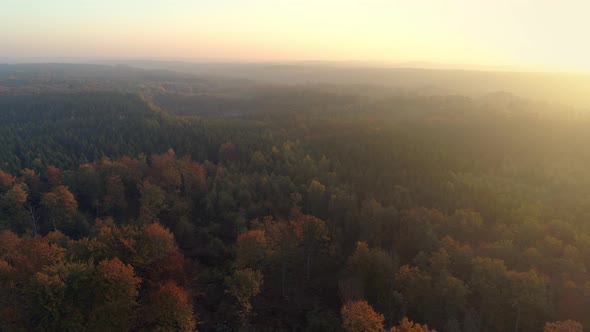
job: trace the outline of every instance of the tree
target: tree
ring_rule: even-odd
[[[273,262],[276,262],[280,269],[280,274],[281,278],[280,283],[280,287],[283,298],[287,297],[287,290],[295,291],[292,289],[287,287],[287,278],[290,277],[295,278],[296,276],[287,272],[302,258],[299,249],[302,233],[300,225],[294,221],[280,222],[270,220],[265,223],[265,233],[271,244],[271,248],[273,249]]]
[[[238,268],[243,268],[248,267],[256,269],[262,268],[264,261],[269,257],[269,245],[264,230],[250,230],[239,235],[236,241],[236,256],[235,263]]]
[[[113,330],[126,331],[131,329],[137,304],[136,300],[141,279],[134,274],[133,266],[122,263],[117,257],[113,259],[101,261],[96,268],[95,277],[95,283],[93,290],[97,296],[94,307],[90,314],[89,322],[92,330],[102,330],[106,331]]]
[[[579,322],[571,320],[566,320],[564,321],[548,322],[544,324],[543,332],[583,332],[583,327]]]
[[[5,331],[25,331],[24,325],[25,321],[24,316],[25,310],[21,300],[21,292],[17,287],[19,279],[16,269],[4,260],[0,259],[0,330]]]
[[[397,268],[397,264],[391,256],[378,248],[370,249],[365,242],[359,242],[353,254],[348,258],[346,272],[348,279],[341,283],[341,291],[344,301],[366,299],[368,303],[384,314],[388,321],[392,323],[395,296],[394,295],[394,275]]]
[[[34,277],[27,285],[24,296],[28,308],[27,313],[29,323],[33,329],[45,329],[57,331],[63,330],[67,323],[71,329],[81,329],[82,323],[72,321],[68,323],[64,317],[66,308],[61,304],[65,302],[66,284],[58,275],[49,275],[45,273],[36,273]]]
[[[455,240],[448,236],[447,236],[442,239],[440,244],[442,248],[438,250],[443,250],[448,254],[450,261],[450,266],[448,267],[451,273],[456,276],[467,276],[471,275],[471,271],[473,266],[472,261],[474,257],[474,251],[469,245],[463,244]]]
[[[72,193],[69,191],[68,187],[60,185],[56,187],[50,192],[44,194],[41,203],[48,213],[52,222],[54,230],[57,230],[57,225],[61,222],[71,219],[77,212],[78,205],[76,200]]]
[[[27,214],[25,209],[25,205],[28,200],[28,194],[25,188],[25,184],[20,183],[13,185],[13,187],[6,192],[0,195],[0,202],[2,206],[7,212],[10,219],[13,225],[13,229],[22,230],[23,223],[28,219]],[[36,223],[33,223],[32,226],[33,234],[36,234]]]
[[[76,176],[76,190],[78,194],[78,200],[79,204],[82,209],[90,209],[94,211],[96,216],[100,213],[100,209],[106,209],[104,202],[100,201],[101,197],[100,196],[104,186],[100,174],[99,166],[96,164],[85,163],[79,167]],[[111,209],[103,212],[110,213]],[[106,160],[101,161],[106,163]]]
[[[133,254],[131,258],[133,266],[140,269],[146,269],[151,266],[154,262],[159,261],[160,259],[178,251],[178,248],[174,239],[174,235],[167,229],[157,223],[142,225],[133,238],[135,244],[133,250]]]
[[[169,191],[174,191],[180,189],[182,179],[181,178],[181,173],[179,169],[176,154],[172,149],[169,149],[167,153],[160,155],[151,155],[151,161],[150,168],[148,172],[151,182]]]
[[[165,193],[162,188],[157,185],[151,183],[147,180],[144,180],[140,187],[140,202],[139,221],[142,223],[152,223],[158,221],[158,216],[165,206]]]
[[[522,325],[527,330],[537,330],[541,328],[542,318],[547,315],[548,309],[547,281],[544,277],[533,271],[527,272],[519,272],[508,270],[501,260],[477,257],[473,261],[473,272],[470,287],[474,294],[476,306],[481,316],[481,330],[503,331],[512,330],[518,331]]]
[[[547,316],[549,302],[546,288],[548,283],[545,278],[534,271],[526,272],[518,272],[510,271],[506,274],[510,284],[510,303],[516,313],[514,330],[519,331],[519,326],[523,325],[527,330],[540,328],[540,323],[543,317]]]
[[[384,316],[376,311],[364,300],[349,302],[341,308],[342,324],[343,329],[348,332],[380,332],[384,331]]]
[[[127,207],[125,192],[125,188],[121,178],[119,175],[109,175],[105,180],[105,195],[103,199],[103,207],[106,213],[109,214],[117,213],[122,211]]]
[[[251,299],[260,293],[263,282],[263,277],[261,272],[246,268],[247,269],[236,270],[232,276],[225,278],[226,291],[225,292],[236,300],[239,307],[239,315],[242,326],[247,326],[249,318],[252,314],[252,306]]]
[[[180,160],[180,171],[182,178],[182,185],[185,195],[195,200],[199,198],[206,190],[206,171],[204,167],[200,164],[191,160],[188,155]]]
[[[15,180],[15,177],[12,175],[0,170],[0,191],[3,191],[9,189],[13,184]]]
[[[41,192],[42,187],[41,180],[38,174],[34,170],[25,168],[21,172],[21,174],[23,181],[27,186],[30,194],[35,201],[39,199]]]
[[[19,247],[23,239],[19,238],[16,234],[11,231],[5,230],[0,233],[0,258],[8,262],[8,263],[12,263],[16,262],[19,252]]]
[[[9,232],[0,233],[0,242],[7,242],[0,248],[0,252],[4,251],[2,247],[7,248],[6,253],[2,258],[12,265],[20,273],[30,276],[34,274],[57,264],[63,261],[65,249],[49,243],[46,237],[25,238],[19,239]]]
[[[326,187],[317,180],[312,180],[309,186],[307,191],[308,195],[309,208],[312,215],[319,217],[323,217],[326,206],[326,196],[325,198]]]
[[[250,164],[253,170],[258,171],[263,171],[267,164],[267,161],[264,155],[261,151],[255,151],[252,155],[250,162]]]
[[[147,284],[161,284],[170,281],[174,281],[178,285],[182,287],[189,287],[191,280],[191,276],[190,261],[178,250],[174,250],[152,261],[150,265],[145,270],[143,277]]]
[[[343,239],[341,240],[346,247],[353,247],[358,240],[359,224],[356,215],[356,198],[350,191],[337,187],[331,191],[331,195],[328,204],[328,209],[331,219],[338,222],[341,229]],[[328,223],[333,238],[336,233],[336,222]]]
[[[480,234],[483,224],[483,220],[480,214],[474,211],[460,209],[462,210],[457,210],[446,220],[446,224],[451,237],[472,243],[476,243],[480,241]]]
[[[26,203],[28,198],[28,194],[25,188],[25,184],[16,184],[6,192],[1,195],[1,200],[2,204],[5,209],[13,209],[17,210],[23,208],[24,204]]]
[[[453,317],[448,320],[444,330],[446,332],[462,332],[461,326],[459,322],[456,318]]]
[[[437,226],[443,224],[445,217],[442,213],[435,209],[415,208],[403,212],[396,231],[393,235],[393,241],[396,250],[404,262],[407,262],[414,258],[420,251],[429,252],[435,249],[438,244],[438,239],[434,231]]]
[[[62,184],[63,182],[63,178],[61,170],[56,167],[52,166],[49,166],[46,170],[44,174],[43,174],[46,181],[49,185],[50,187],[54,187]]]
[[[311,269],[313,260],[318,253],[322,251],[326,251],[330,240],[329,233],[324,221],[312,216],[302,216],[297,222],[301,223],[302,233],[302,241],[305,258],[305,275],[307,280],[311,280]]]
[[[99,314],[110,315],[97,317],[94,309],[100,309],[113,304],[128,294],[114,283],[108,284],[114,288],[110,290],[98,287],[97,281],[96,267],[90,262],[68,262],[62,261],[35,274],[30,282],[24,285],[24,295],[27,306],[27,312],[30,324],[37,329],[68,331],[99,330],[103,328],[127,331],[129,327],[119,319],[130,310],[119,305],[114,310],[99,312]],[[116,276],[119,271],[109,269],[110,278]]]
[[[226,143],[221,144],[219,150],[219,161],[232,162],[236,160],[237,160],[238,156],[237,148],[234,144],[230,142],[226,142]]]
[[[169,331],[190,332],[195,331],[196,323],[188,292],[173,282],[168,282],[161,285],[148,293],[142,304],[142,310],[140,315],[138,316],[139,320],[138,324],[143,331],[156,331],[160,332]]]
[[[378,201],[373,198],[362,201],[360,215],[361,222],[360,223],[360,231],[359,238],[373,245],[377,245],[379,242],[375,240],[384,234],[381,234],[383,230],[381,223],[381,216],[383,209],[382,205]]]
[[[426,319],[432,312],[434,302],[433,299],[433,293],[432,276],[424,271],[417,267],[413,267],[408,265],[403,265],[396,274],[394,283],[397,291],[401,293],[403,297],[404,303],[407,309],[408,314],[413,317],[419,317],[422,319]]]
[[[434,280],[432,288],[433,292],[432,296],[434,304],[431,310],[431,320],[428,321],[434,325],[441,326],[452,317],[459,317],[463,315],[466,309],[469,290],[462,280],[452,276],[443,274],[439,276]]]
[[[434,330],[430,330],[427,325],[422,325],[411,321],[406,317],[405,317],[400,321],[399,325],[395,326],[390,329],[390,332],[437,332]]]
[[[464,332],[480,332],[480,322],[478,313],[473,309],[468,309],[470,310],[467,310],[464,316],[463,325]]]

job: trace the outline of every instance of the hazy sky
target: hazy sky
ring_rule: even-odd
[[[546,69],[590,70],[590,0],[405,0],[180,0],[0,0],[0,57],[129,57],[235,61],[303,60],[372,61],[397,63],[412,61],[451,64],[506,66]]]

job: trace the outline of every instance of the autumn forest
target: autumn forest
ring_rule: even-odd
[[[590,327],[590,149],[590,115],[572,107],[521,98],[505,91],[474,95],[352,84],[284,84],[119,66],[53,65],[0,65],[0,331],[226,331],[557,332],[578,332]]]

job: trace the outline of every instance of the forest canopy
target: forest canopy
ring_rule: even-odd
[[[23,74],[0,93],[0,330],[100,331],[233,331],[441,331],[446,332],[579,331],[590,326],[590,196],[588,115],[557,105],[534,102],[501,92],[478,97],[413,93],[335,85],[270,86],[249,82],[191,78],[162,73],[137,73],[112,79],[118,88],[106,89],[105,79],[95,75],[84,80],[70,74],[51,82]]]

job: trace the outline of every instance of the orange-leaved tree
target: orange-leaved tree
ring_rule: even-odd
[[[147,331],[168,331],[191,332],[196,330],[196,324],[193,309],[188,292],[171,281],[161,285],[147,295],[143,303],[143,308],[140,318],[140,330]]]
[[[406,317],[405,317],[400,321],[399,325],[395,326],[390,329],[390,332],[437,332],[434,330],[429,329],[427,325],[422,325],[411,321]]]
[[[376,311],[364,300],[349,302],[341,308],[342,324],[343,329],[348,332],[379,332],[384,331],[384,316]]]
[[[50,192],[44,194],[41,203],[48,213],[53,225],[54,230],[57,230],[57,226],[58,222],[62,222],[71,219],[76,213],[78,208],[78,204],[74,196],[66,186],[61,185],[56,187]]]
[[[583,327],[579,322],[572,320],[564,320],[566,321],[547,322],[544,327],[543,332],[583,332]]]

